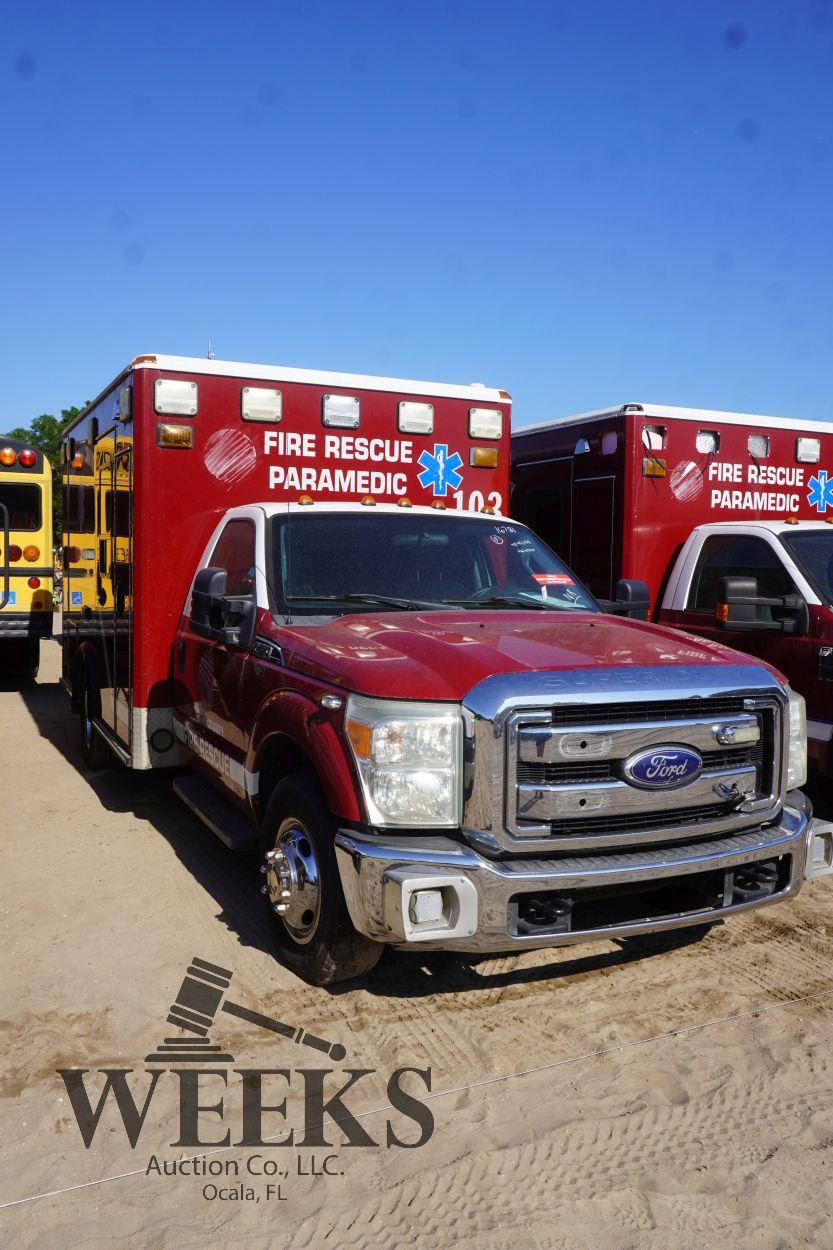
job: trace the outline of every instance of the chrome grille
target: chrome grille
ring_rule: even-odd
[[[546,785],[573,784],[588,781],[613,780],[619,777],[618,763],[614,759],[595,762],[577,760],[560,764],[534,764],[520,760],[517,767],[517,783]],[[760,778],[760,771],[763,760],[763,747],[760,743],[756,746],[713,751],[703,754],[704,769],[708,770],[753,765]]]
[[[778,811],[781,789],[774,781],[773,762],[781,733],[780,708],[777,699],[728,698],[709,700],[638,701],[632,704],[516,710],[507,717],[506,828],[518,840],[545,838],[552,850],[606,850],[617,846],[694,839],[746,827]],[[704,761],[700,775],[681,787],[649,791],[630,782],[622,769],[627,758],[639,750],[683,745],[695,749]],[[733,746],[724,744],[731,733],[758,733],[758,740]]]

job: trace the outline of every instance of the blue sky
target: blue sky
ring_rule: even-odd
[[[154,350],[203,356],[209,336],[219,357],[499,386],[513,393],[517,425],[630,399],[826,419],[833,418],[833,7],[827,0],[571,0],[548,4],[421,0],[275,3],[208,0],[141,4],[9,0],[3,7],[0,88],[5,183],[1,199],[0,429],[90,398],[135,354]]]

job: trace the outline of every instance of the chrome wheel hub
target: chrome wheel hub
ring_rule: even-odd
[[[288,820],[283,823],[278,832],[275,848],[267,853],[261,871],[266,875],[263,891],[268,897],[273,911],[283,922],[290,936],[299,944],[306,944],[312,939],[317,927],[321,906],[319,869],[312,840],[298,821]]]

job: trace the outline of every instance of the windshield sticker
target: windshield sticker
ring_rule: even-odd
[[[546,586],[575,586],[574,578],[565,573],[543,574],[538,574],[532,573],[534,579],[539,585]]]

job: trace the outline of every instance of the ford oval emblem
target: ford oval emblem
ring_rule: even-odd
[[[647,789],[671,789],[684,786],[696,778],[701,772],[703,765],[702,757],[695,751],[687,747],[670,745],[653,747],[634,753],[624,762],[623,771],[626,780],[636,787]]]

